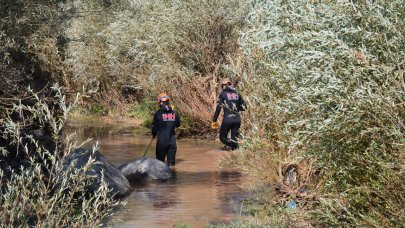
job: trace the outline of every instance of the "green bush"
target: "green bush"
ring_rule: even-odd
[[[404,220],[403,205],[405,198],[404,174],[405,92],[403,73],[404,65],[404,23],[405,7],[402,1],[280,1],[251,1],[251,10],[246,19],[246,29],[241,32],[239,43],[245,55],[234,59],[228,67],[243,79],[240,85],[245,93],[249,109],[248,118],[250,128],[245,131],[246,145],[240,161],[251,173],[256,173],[251,167],[258,168],[273,157],[278,165],[267,169],[274,174],[259,174],[263,178],[275,176],[279,183],[279,191],[293,197],[299,197],[301,201],[300,207],[308,209],[307,219],[313,223],[324,226],[365,226],[386,227],[401,226]],[[298,175],[296,184],[289,184],[286,180],[289,167],[296,167]],[[306,198],[299,192],[303,189],[309,190],[311,197]],[[258,148],[259,144],[263,145],[262,149]]]
[[[22,99],[26,94],[28,85],[35,91],[44,90],[48,82],[49,86],[54,82],[58,82],[63,83],[63,61],[60,52],[63,46],[60,38],[61,29],[64,25],[60,19],[60,12],[57,7],[61,0],[53,0],[48,3],[37,0],[16,1],[10,0],[2,0],[0,10],[0,73],[1,77],[0,84],[0,89],[1,105],[10,105],[10,100],[15,100]]]
[[[153,120],[153,116],[158,107],[156,102],[149,101],[145,101],[140,103],[135,103],[131,106],[129,111],[131,117],[134,117],[138,119],[143,120],[143,124],[142,125],[146,127],[151,127]]]
[[[94,115],[104,115],[108,112],[107,111],[103,104],[98,103],[94,103],[92,104],[91,104],[88,110],[89,113],[87,114]]]

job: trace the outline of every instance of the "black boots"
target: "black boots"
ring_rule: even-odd
[[[231,151],[232,149],[232,148],[226,145],[218,149],[226,151]]]
[[[169,163],[167,163],[168,167],[172,169],[175,167],[175,163],[173,162]]]
[[[229,151],[233,151],[239,149],[239,146],[235,147],[230,147],[226,145],[224,146],[218,149],[221,149],[219,150]]]

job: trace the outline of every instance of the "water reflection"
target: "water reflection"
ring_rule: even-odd
[[[165,181],[154,181],[137,183],[134,187],[134,191],[128,196],[126,210],[119,212],[112,218],[110,223],[114,227],[170,227],[178,222],[195,227],[203,227],[209,223],[231,222],[240,212],[240,203],[243,198],[238,185],[244,183],[245,177],[235,169],[218,169],[217,162],[225,153],[215,149],[221,146],[216,142],[202,141],[186,139],[178,140],[178,148],[176,159],[175,178]],[[109,161],[115,165],[130,161],[143,155],[151,138],[141,129],[117,127],[82,127],[75,129],[79,137],[84,138],[91,137],[100,142],[100,151]],[[154,142],[146,155],[154,158],[155,148]]]

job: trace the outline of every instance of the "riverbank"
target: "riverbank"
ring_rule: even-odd
[[[69,126],[73,126],[94,125],[124,125],[128,126],[139,127],[144,126],[145,121],[141,119],[136,118],[127,116],[116,116],[112,115],[104,116],[98,116],[76,113],[72,113],[74,114],[70,114],[66,123]]]
[[[101,106],[100,104],[95,104],[79,105],[70,112],[67,121],[67,125],[72,126],[79,125],[77,126],[90,125],[123,125],[137,127],[143,127],[150,128],[152,125],[154,113],[159,109],[156,103],[151,101],[142,101],[144,102],[126,103],[121,103],[120,105],[112,107]],[[180,113],[181,119],[180,127],[176,129],[176,134],[177,138],[188,138],[215,139],[218,133],[218,130],[214,130],[209,127],[209,122],[202,122],[199,120],[189,116],[181,111],[176,109]]]

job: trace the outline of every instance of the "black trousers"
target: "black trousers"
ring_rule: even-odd
[[[156,146],[156,158],[161,161],[164,162],[167,155],[167,164],[170,165],[175,165],[175,159],[177,148],[175,135],[172,135],[169,139],[163,140],[159,140],[159,138],[158,138]]]
[[[239,131],[241,124],[241,122],[239,121],[234,121],[232,122],[222,122],[220,129],[220,141],[224,144],[232,148],[232,149],[236,149],[238,146],[237,140],[239,136]],[[228,133],[231,132],[231,136],[230,140],[228,137]]]

